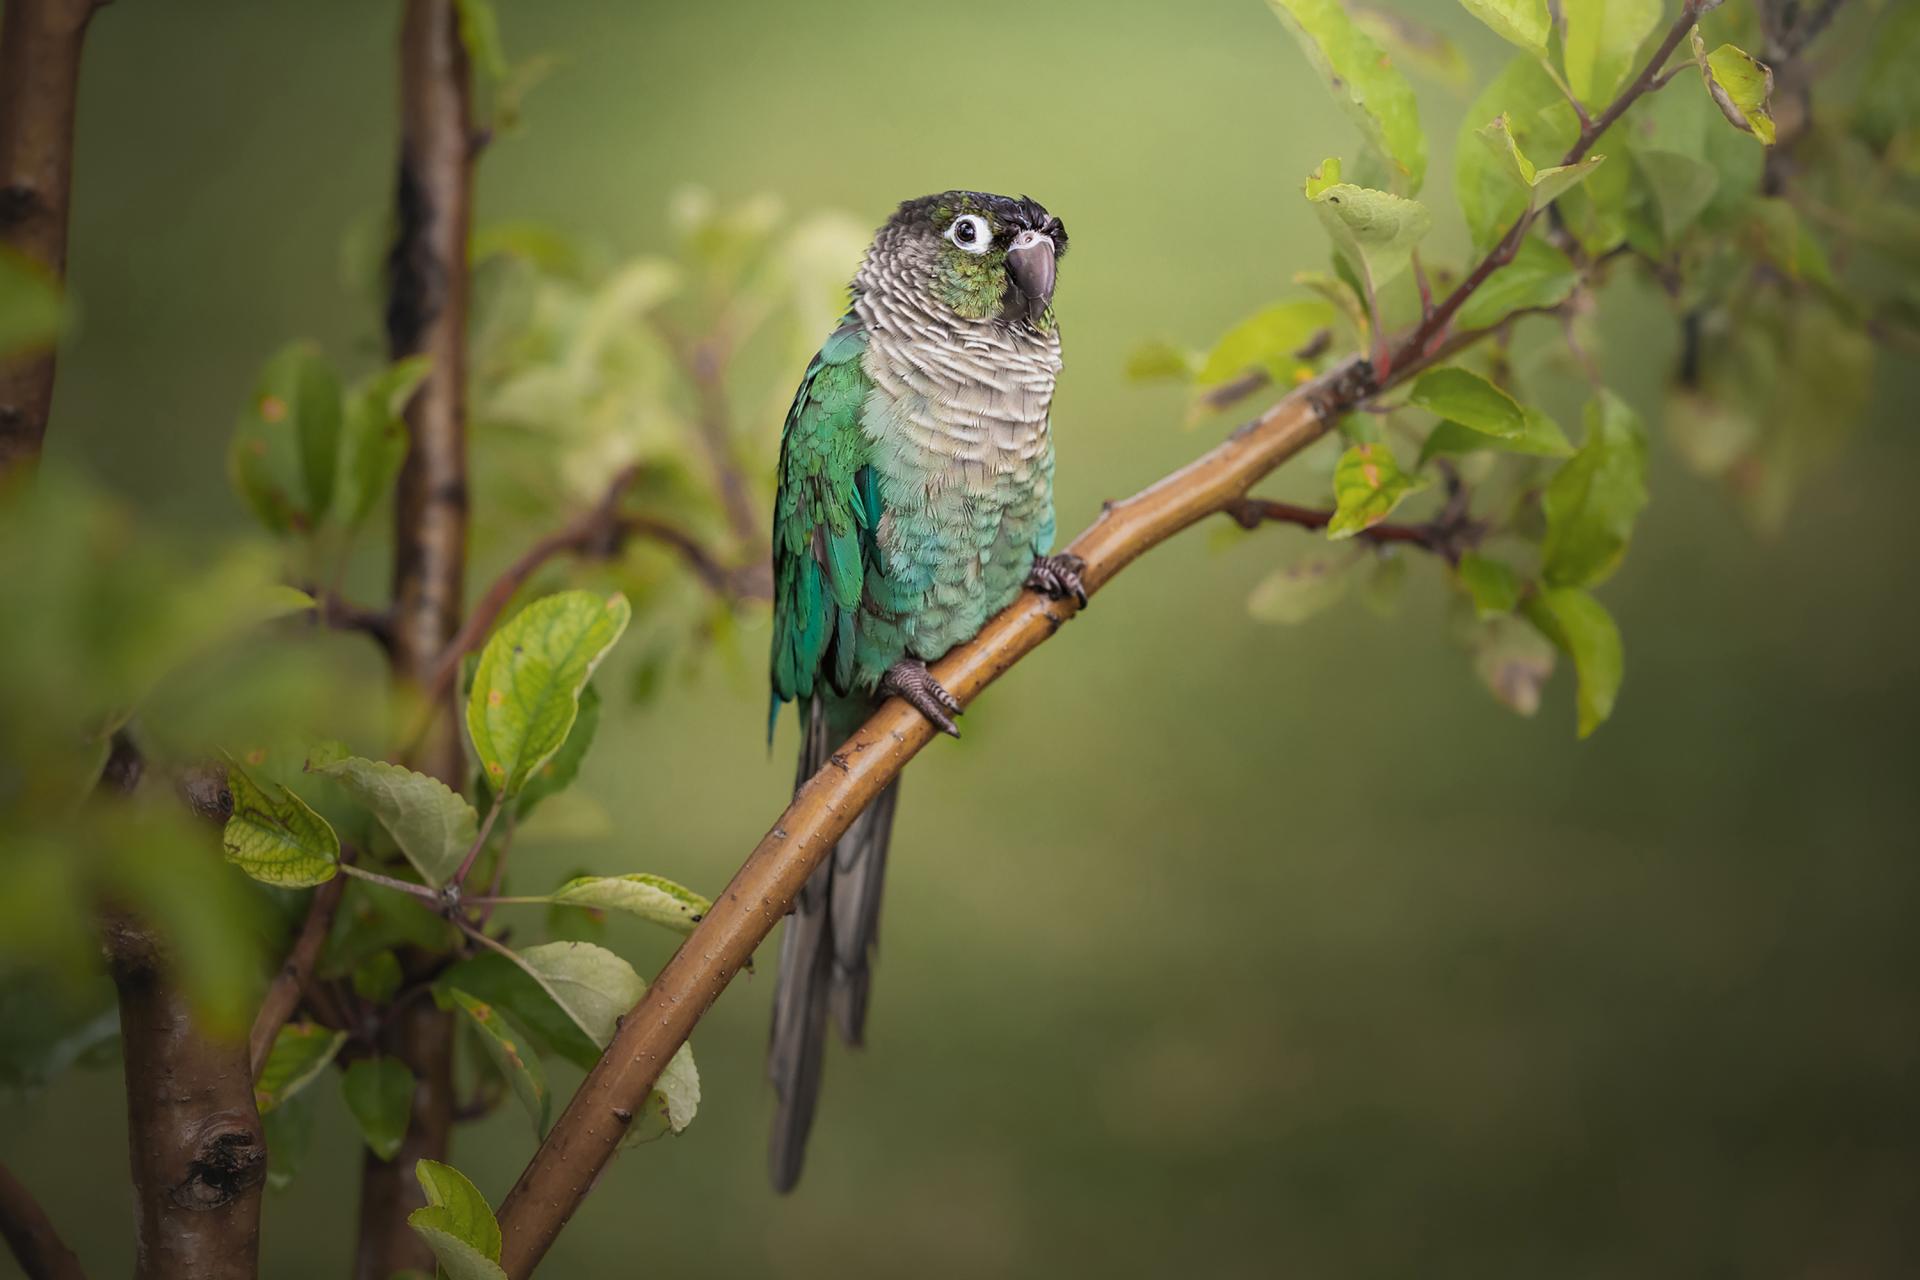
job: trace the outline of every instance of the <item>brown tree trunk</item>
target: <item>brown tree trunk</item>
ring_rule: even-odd
[[[0,16],[0,241],[60,278],[64,276],[77,83],[85,31],[96,6],[95,0],[9,0]],[[50,407],[54,380],[54,353],[49,351],[0,361],[0,479],[31,466],[41,450]]]
[[[195,1023],[188,1002],[167,971],[167,958],[152,934],[137,921],[109,909],[103,921],[104,947],[118,992],[137,1235],[136,1280],[253,1280],[257,1275],[259,1221],[267,1155],[244,1039],[209,1038]],[[101,783],[105,799],[126,794],[138,787],[143,767],[139,753],[124,735],[118,734]],[[214,790],[226,803],[194,806],[219,821],[232,809],[223,781]]]
[[[397,232],[389,263],[388,337],[391,357],[428,356],[432,367],[406,412],[412,445],[397,486],[391,661],[403,704],[421,696],[461,621],[468,517],[465,424],[467,262],[473,146],[468,64],[453,0],[407,0],[401,34],[401,133],[396,195]],[[381,1047],[407,1064],[417,1078],[412,1116],[401,1150],[392,1162],[365,1154],[355,1275],[361,1280],[383,1280],[396,1270],[413,1267],[432,1273],[434,1259],[405,1223],[406,1215],[424,1202],[412,1172],[417,1159],[445,1159],[452,1121],[452,1022],[429,1002],[414,1002],[391,1021]],[[450,686],[435,693],[430,725],[408,763],[460,790],[465,763],[454,708],[458,690]],[[408,957],[410,969],[425,957]]]

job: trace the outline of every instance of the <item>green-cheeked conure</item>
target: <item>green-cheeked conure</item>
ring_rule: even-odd
[[[1061,222],[1033,200],[957,190],[905,202],[878,231],[853,281],[851,307],[805,372],[785,423],[773,523],[772,713],[796,700],[804,721],[796,786],[813,775],[886,696],[898,696],[954,737],[959,705],[931,676],[926,665],[967,640],[1026,587],[1085,600],[1078,559],[1049,554],[1055,531],[1049,410],[1062,357],[1052,299],[1067,236]],[[778,1100],[770,1157],[772,1182],[784,1192],[797,1182],[818,1094],[829,1016],[850,1046],[862,1042],[888,842],[897,802],[897,781],[859,817],[803,888],[784,928],[768,1067]]]

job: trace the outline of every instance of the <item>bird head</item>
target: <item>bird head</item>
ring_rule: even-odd
[[[970,321],[997,317],[1008,323],[1024,322],[1046,331],[1053,327],[1051,304],[1057,278],[1057,265],[1068,245],[1063,223],[1033,199],[957,190],[904,202],[877,236],[869,256],[867,273],[925,290],[937,304]]]

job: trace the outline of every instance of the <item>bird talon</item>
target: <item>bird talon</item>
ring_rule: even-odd
[[[897,696],[918,711],[941,732],[955,738],[961,736],[952,718],[964,714],[960,702],[933,678],[924,662],[916,659],[904,659],[888,669],[879,686],[881,696]]]
[[[1082,607],[1088,603],[1088,593],[1081,577],[1087,565],[1082,558],[1068,553],[1062,553],[1037,558],[1024,585],[1056,600],[1072,595]]]

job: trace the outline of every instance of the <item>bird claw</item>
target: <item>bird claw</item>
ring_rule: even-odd
[[[953,718],[963,714],[961,703],[933,678],[925,662],[915,659],[903,659],[890,667],[880,682],[879,691],[882,696],[897,696],[918,711],[941,732],[956,738],[960,735]]]
[[[1087,565],[1082,558],[1068,553],[1060,553],[1036,558],[1024,585],[1057,600],[1072,595],[1081,607],[1088,603],[1088,593],[1081,577]]]

